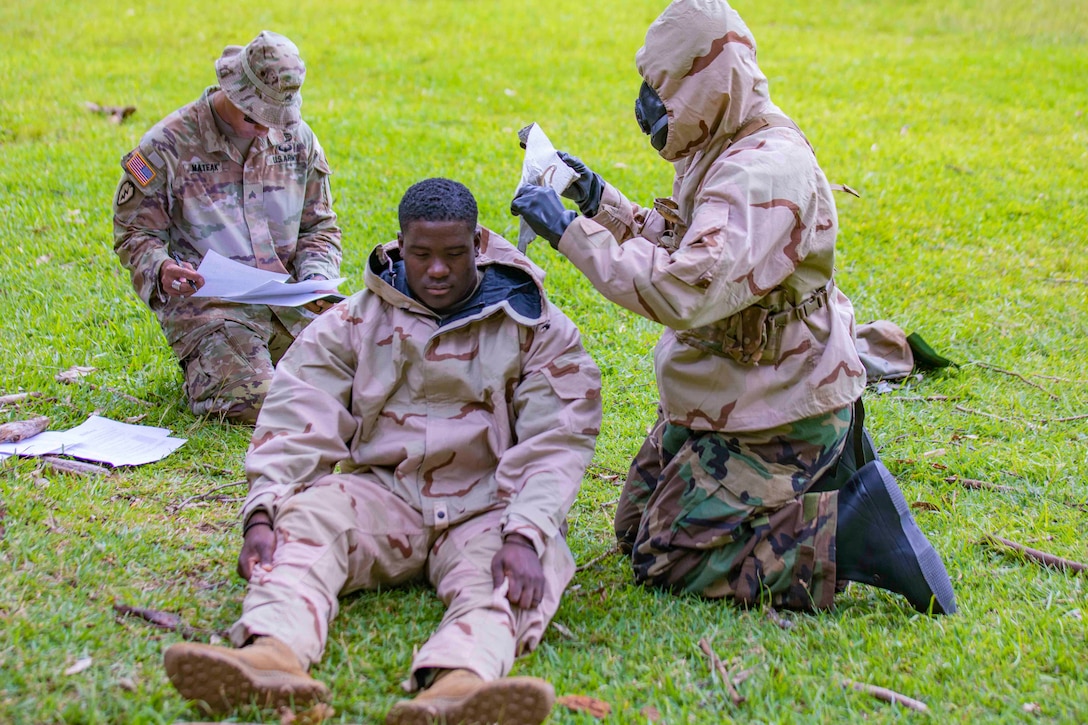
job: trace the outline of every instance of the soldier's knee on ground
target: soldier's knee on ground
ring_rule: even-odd
[[[213,395],[200,399],[189,398],[190,411],[199,416],[219,416],[229,422],[243,424],[254,424],[269,387],[270,377],[254,376],[256,377],[236,383],[229,389],[213,391]]]
[[[185,346],[181,364],[185,374],[185,392],[193,414],[205,416],[219,416],[231,422],[251,424],[255,421],[268,389],[274,370],[266,342],[260,334],[244,325],[225,321],[201,332],[198,339]]]

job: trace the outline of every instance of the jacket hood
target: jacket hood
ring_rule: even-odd
[[[641,76],[659,95],[669,114],[668,140],[660,155],[667,160],[674,162],[720,146],[729,140],[744,123],[753,117],[778,110],[770,101],[767,79],[757,65],[755,40],[740,16],[723,0],[674,0],[648,29],[643,47],[636,53],[636,65]]]
[[[364,276],[365,287],[388,304],[438,318],[441,327],[469,317],[483,317],[500,308],[519,324],[534,325],[542,323],[546,316],[547,303],[543,287],[544,271],[503,238],[481,226],[481,242],[476,264],[480,279],[478,286],[466,301],[442,316],[411,296],[404,273],[404,267],[396,240],[377,246],[370,254]]]

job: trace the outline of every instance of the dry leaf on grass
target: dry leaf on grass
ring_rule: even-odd
[[[317,725],[334,716],[336,712],[334,708],[327,704],[318,702],[307,710],[296,713],[286,706],[279,709],[280,725]]]
[[[910,504],[910,508],[917,510],[936,511],[941,511],[940,507],[932,503],[924,501],[915,501]]]
[[[45,416],[39,416],[32,419],[13,421],[0,425],[0,443],[4,443],[17,442],[36,435],[46,429],[50,423],[50,419]]]
[[[101,114],[107,117],[110,122],[117,124],[121,124],[130,116],[136,112],[137,108],[131,105],[122,106],[110,105],[102,105],[88,101],[83,104],[88,111]]]
[[[660,722],[662,718],[661,714],[657,708],[653,706],[645,706],[640,710],[640,714],[648,720],[649,722],[654,723]]]
[[[59,382],[67,384],[75,384],[82,378],[95,371],[96,368],[88,366],[73,366],[67,370],[59,373],[54,378]]]
[[[564,695],[557,699],[557,703],[575,712],[586,712],[598,719],[602,719],[609,715],[611,711],[611,706],[607,703],[598,699],[584,695]]]
[[[64,672],[65,675],[74,675],[82,672],[89,668],[93,663],[93,657],[84,657],[77,660],[74,664],[67,668]]]

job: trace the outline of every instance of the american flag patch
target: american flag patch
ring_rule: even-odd
[[[124,165],[125,169],[136,179],[141,186],[145,187],[155,178],[156,174],[154,170],[147,162],[138,150],[133,152]]]

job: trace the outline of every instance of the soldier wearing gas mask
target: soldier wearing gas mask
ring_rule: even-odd
[[[655,150],[676,168],[672,194],[645,208],[631,202],[574,156],[561,156],[581,176],[562,194],[577,204],[580,214],[566,208],[553,189],[527,186],[519,190],[510,208],[584,273],[605,298],[664,326],[653,357],[659,392],[659,418],[632,463],[615,519],[617,541],[631,556],[636,580],[667,590],[796,609],[825,609],[846,580],[864,582],[901,594],[919,611],[941,614],[955,612],[953,589],[941,559],[914,521],[894,479],[875,456],[854,413],[867,377],[855,347],[853,307],[833,280],[837,217],[831,187],[802,131],[770,100],[767,80],[757,64],[754,36],[725,0],[675,0],[652,24],[635,61],[643,81],[635,105],[636,119]]]

